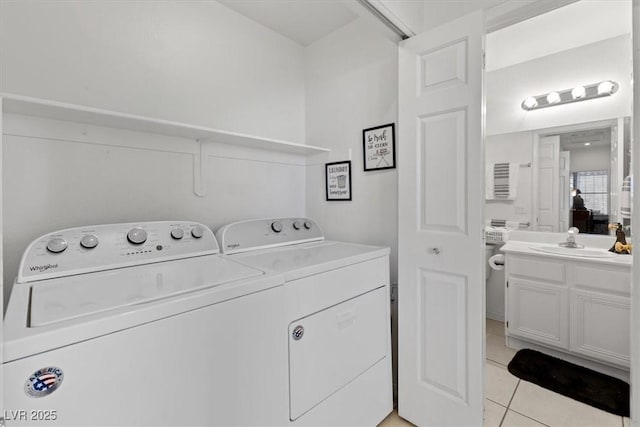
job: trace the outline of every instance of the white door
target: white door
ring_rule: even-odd
[[[537,182],[538,188],[536,216],[537,230],[542,231],[555,232],[559,231],[559,195],[559,136],[554,136],[540,137],[537,148],[538,156]]]
[[[399,99],[399,291],[399,415],[419,426],[482,425],[483,407],[484,332],[485,304],[483,227],[484,181],[482,96],[483,16],[481,10],[404,41],[400,46]]]
[[[2,242],[3,238],[2,231],[2,203],[3,199],[2,194],[2,189],[3,185],[2,178],[2,161],[3,145],[2,141],[3,129],[3,107],[3,98],[0,96],[0,306],[4,307],[4,298],[3,265],[3,246]],[[4,330],[3,323],[4,314],[0,312],[0,426],[4,424],[4,418],[5,410],[10,409],[4,407],[3,386],[4,382],[3,375],[3,356],[4,352],[3,343],[4,343],[2,331]]]
[[[570,178],[570,151],[562,151],[559,155],[559,231],[564,231],[569,229],[569,217],[572,199],[571,197]]]

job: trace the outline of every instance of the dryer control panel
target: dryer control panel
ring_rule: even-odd
[[[226,254],[236,253],[314,241],[324,240],[324,236],[318,225],[312,219],[299,217],[279,218],[250,220],[231,223],[221,228],[216,232],[216,236],[221,245],[221,251]]]
[[[123,267],[218,253],[217,241],[209,228],[199,223],[184,221],[162,221],[89,226],[62,230],[44,235],[32,242],[26,250],[21,261],[17,282],[27,282]]]

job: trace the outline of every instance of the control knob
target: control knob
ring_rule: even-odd
[[[193,228],[192,227],[191,234],[192,236],[197,239],[202,238],[204,234],[204,230],[201,226],[197,226]]]
[[[296,220],[293,224],[293,228],[296,230],[300,230],[302,228],[302,224],[301,222]]]
[[[99,242],[97,236],[93,235],[85,235],[81,238],[80,243],[80,245],[84,248],[88,249],[92,249],[96,247],[97,246]]]
[[[176,228],[172,230],[170,234],[172,238],[178,240],[182,239],[184,235],[184,231],[180,228]]]
[[[67,249],[68,244],[67,243],[63,238],[53,238],[48,242],[46,247],[48,251],[52,252],[53,253],[60,253]]]
[[[271,223],[271,229],[276,233],[280,233],[283,229],[283,228],[282,224],[278,221],[275,221]]]
[[[127,238],[130,243],[138,245],[144,243],[147,239],[147,232],[144,230],[140,228],[132,228],[127,234]]]
[[[312,228],[312,223],[309,221],[305,221],[304,224],[305,229],[309,230],[310,229]]]

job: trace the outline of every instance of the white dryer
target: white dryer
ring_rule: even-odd
[[[313,220],[302,218],[281,218],[243,221],[227,225],[218,230],[216,234],[228,258],[253,268],[285,276],[285,318],[281,329],[288,338],[289,425],[333,425],[370,426],[379,424],[393,409],[390,337],[389,248],[338,242],[325,240],[322,231]]]
[[[43,236],[32,243],[24,254],[5,317],[4,343],[4,413],[8,425],[142,425],[281,425],[287,407],[286,338],[282,334],[284,292],[281,278],[219,256],[216,238],[206,226],[191,222],[177,221],[93,226],[63,230]]]

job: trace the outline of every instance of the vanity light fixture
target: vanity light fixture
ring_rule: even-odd
[[[537,107],[538,103],[535,97],[529,97],[523,101],[523,106],[527,108],[525,109],[532,109],[536,107]]]
[[[546,97],[547,102],[550,104],[555,104],[561,101],[561,98],[558,92],[550,92]]]
[[[614,90],[614,83],[610,81],[604,81],[600,83],[599,83],[597,87],[597,91],[598,95],[608,95],[612,94],[616,89],[617,91],[617,87],[616,86]]]
[[[586,90],[584,86],[578,86],[574,88],[573,88],[571,92],[571,95],[573,99],[577,99],[584,98],[586,95]]]
[[[610,80],[606,80],[601,82],[582,86],[577,86],[573,88],[560,91],[555,91],[545,94],[529,97],[524,100],[521,105],[522,109],[529,111],[542,108],[598,98],[611,95],[618,91],[619,85],[615,82]]]

